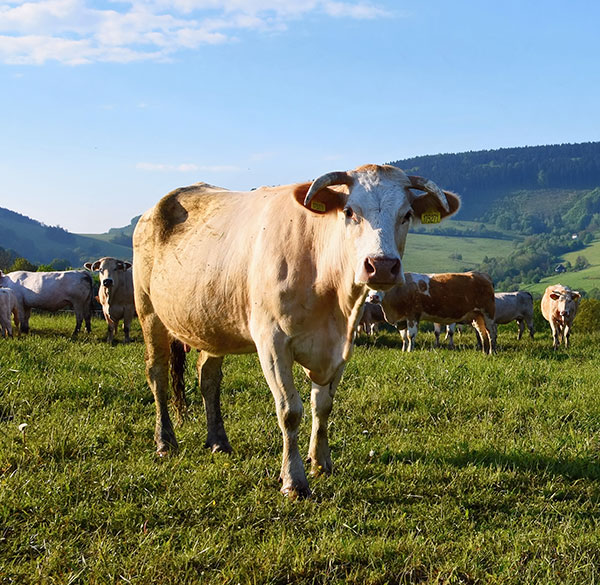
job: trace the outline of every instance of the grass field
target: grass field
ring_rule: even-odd
[[[522,288],[531,292],[542,294],[547,286],[558,283],[568,286],[575,290],[580,289],[588,291],[594,288],[600,288],[600,240],[595,240],[592,244],[581,250],[563,255],[564,261],[570,261],[573,265],[578,256],[583,256],[590,262],[590,266],[584,270],[554,275],[543,279],[538,283],[530,285],[524,285]]]
[[[451,237],[410,233],[407,239],[404,257],[404,268],[408,271],[424,273],[439,272],[459,272],[465,269],[470,269],[482,261],[485,256],[507,256],[513,251],[514,245],[513,241],[485,238]],[[462,259],[458,260],[454,257],[455,253],[462,255]]]
[[[420,335],[416,353],[401,354],[396,336],[382,333],[376,340],[360,339],[339,389],[330,422],[334,474],[311,479],[312,499],[290,502],[278,493],[281,441],[272,400],[254,355],[226,358],[222,408],[234,455],[211,454],[204,449],[205,421],[192,366],[188,368],[190,420],[177,429],[180,453],[159,461],[153,454],[154,405],[144,378],[143,351],[139,330],[134,327],[134,344],[104,344],[105,324],[94,319],[94,333],[71,342],[72,316],[32,316],[32,335],[0,343],[0,583],[97,584],[228,584],[343,583],[379,585],[396,583],[591,584],[600,580],[600,403],[599,384],[600,336],[573,332],[571,349],[552,352],[549,330],[540,331],[536,340],[516,343],[513,327],[500,332],[500,352],[488,358],[474,351],[472,334],[457,337],[458,351],[431,350],[432,334]],[[306,405],[301,431],[301,450],[306,453],[309,435],[308,385],[298,368],[295,378]]]

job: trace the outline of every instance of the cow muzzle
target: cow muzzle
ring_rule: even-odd
[[[367,257],[364,261],[361,269],[358,275],[358,281],[370,287],[385,290],[403,282],[403,277],[400,258],[381,257]]]

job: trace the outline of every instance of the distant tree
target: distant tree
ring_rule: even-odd
[[[25,271],[37,271],[37,266],[26,259],[22,257],[17,257],[14,261],[8,272],[24,270]]]
[[[573,268],[575,271],[582,270],[589,267],[590,263],[589,262],[585,256],[579,255],[576,259]]]

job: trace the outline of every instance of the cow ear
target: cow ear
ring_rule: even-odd
[[[437,223],[442,220],[453,215],[459,210],[461,203],[459,196],[449,191],[444,191],[449,206],[449,210],[445,210],[438,197],[431,193],[426,193],[422,195],[415,197],[412,202],[412,207],[414,211],[414,221],[417,223]]]
[[[571,295],[572,293],[573,300],[579,300],[581,296],[581,294],[577,291],[572,291]]]
[[[93,271],[92,264],[91,262],[86,262],[83,267],[90,271]]]
[[[127,261],[125,261],[123,262],[124,266],[124,270],[128,270],[132,265],[133,264]]]
[[[335,211],[339,211],[343,209],[348,198],[348,194],[339,190],[327,187],[319,190],[311,199],[307,207],[304,204],[305,198],[312,183],[304,183],[296,186],[294,190],[294,197],[301,206],[316,214],[324,214]]]
[[[555,292],[551,292],[549,295],[552,300],[558,300],[560,298],[560,294],[559,294]]]

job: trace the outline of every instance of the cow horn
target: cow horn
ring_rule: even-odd
[[[408,177],[411,183],[410,188],[413,188],[421,190],[436,196],[445,210],[450,212],[450,207],[446,195],[435,183],[422,177],[409,175]]]
[[[347,185],[349,186],[353,184],[354,180],[347,172],[341,171],[333,171],[335,172],[330,172],[323,175],[314,180],[307,193],[304,202],[304,206],[308,206],[315,194],[323,188],[333,185]]]

